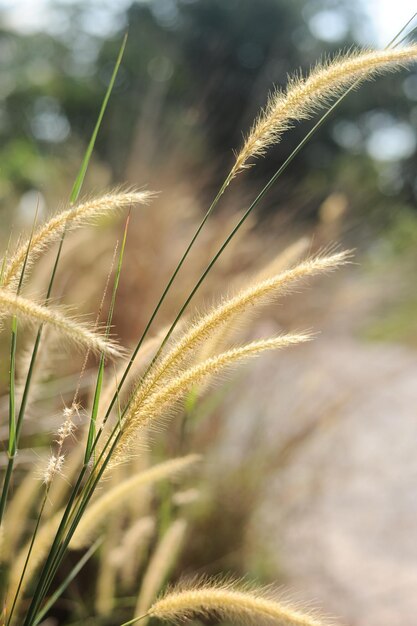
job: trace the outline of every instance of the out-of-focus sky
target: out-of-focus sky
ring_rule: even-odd
[[[368,5],[367,11],[372,17],[374,24],[375,31],[377,34],[379,45],[386,45],[395,34],[413,15],[417,10],[417,5],[416,0],[364,0],[364,5]]]
[[[53,8],[49,0],[0,0],[1,21],[7,26],[26,32],[32,32],[38,30],[51,30],[56,32],[63,28],[61,11]],[[385,45],[413,14],[417,9],[416,0],[362,0],[362,8],[372,17],[374,33],[368,33],[366,37],[371,37],[370,43],[376,43],[381,46]],[[130,5],[131,0],[86,0],[86,5],[91,9],[90,13],[91,19],[86,18],[86,30],[93,35],[110,34],[122,25],[118,19],[124,8]],[[335,12],[326,11],[316,23],[317,31],[326,24],[322,31],[331,34],[333,28],[335,36],[343,25],[337,18]],[[153,2],[164,6],[164,11],[168,10],[173,0],[152,0]],[[71,4],[72,0],[61,0],[61,2]]]

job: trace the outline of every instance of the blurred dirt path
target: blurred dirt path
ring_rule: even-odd
[[[262,359],[245,374],[245,384],[236,389],[226,406],[228,418],[222,442],[222,455],[230,464],[247,463],[255,448],[267,456],[270,469],[264,484],[259,508],[254,517],[254,527],[282,575],[282,580],[301,597],[314,602],[345,624],[353,626],[417,626],[417,352],[402,346],[366,343],[354,337],[345,310],[344,318],[327,325],[322,335],[314,342],[279,355],[272,355]]]

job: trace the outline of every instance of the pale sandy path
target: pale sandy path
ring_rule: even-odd
[[[288,459],[268,476],[254,523],[287,582],[300,596],[311,600],[351,626],[417,626],[417,352],[402,346],[365,343],[340,330],[340,324],[323,332],[316,342],[293,350],[279,357],[272,355],[262,359],[246,373],[249,384],[242,385],[231,395],[227,405],[228,420],[224,430],[221,454],[231,465],[243,463],[254,446],[266,446],[277,453],[277,467],[282,446],[297,434],[310,433],[294,446]]]

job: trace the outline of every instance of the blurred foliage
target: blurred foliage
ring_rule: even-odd
[[[372,341],[379,342],[402,343],[409,347],[417,348],[417,298],[409,295],[395,304],[391,303],[378,318],[373,321],[365,330],[363,334],[364,338]]]
[[[121,181],[163,187],[164,171],[194,181],[201,191],[213,194],[231,162],[233,148],[237,148],[273,84],[284,87],[287,74],[300,67],[305,71],[325,54],[331,54],[361,38],[367,23],[359,3],[334,0],[166,0],[108,7],[107,23],[102,24],[104,7],[94,2],[64,2],[50,0],[55,22],[37,32],[22,33],[4,25],[0,33],[0,135],[1,141],[0,208],[13,207],[23,193],[35,188],[54,202],[66,190],[92,126],[125,29],[128,25],[129,39],[122,70],[112,97],[110,110],[98,141],[96,162],[101,161],[107,173],[92,179],[95,186]],[[416,116],[417,74],[408,72],[376,81],[350,96],[333,119],[320,132],[289,169],[264,206],[266,212],[284,207],[297,217],[313,217],[329,191],[345,192],[355,212],[354,219],[376,215],[377,221],[388,211],[394,195],[400,195],[402,205],[413,205],[416,193],[415,174],[417,162],[413,126]],[[271,176],[310,126],[302,124],[242,179],[242,187],[248,191]],[[372,160],[381,144],[402,143],[403,158],[392,157],[383,162]]]

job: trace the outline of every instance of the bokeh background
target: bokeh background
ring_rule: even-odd
[[[322,332],[314,343],[283,356],[266,357],[204,400],[192,447],[205,450],[204,481],[209,496],[195,514],[193,533],[179,568],[212,572],[227,571],[285,584],[298,599],[311,601],[351,626],[417,626],[417,454],[417,296],[415,284],[417,253],[417,69],[374,80],[349,96],[285,172],[221,262],[197,302],[204,303],[301,236],[309,236],[312,250],[335,243],[356,249],[355,264],[270,310],[254,330],[309,327]],[[287,74],[352,45],[384,47],[413,13],[413,1],[375,0],[113,0],[0,0],[0,242],[5,249],[10,235],[30,227],[37,204],[43,217],[65,203],[93,126],[125,31],[129,32],[127,47],[86,182],[85,192],[98,192],[121,183],[158,190],[158,199],[133,220],[115,325],[126,345],[138,336],[186,242],[231,165],[234,153],[273,85],[285,86]],[[310,128],[307,122],[294,129],[228,191],[157,322],[168,322],[231,224]],[[90,280],[104,284],[120,222],[101,224],[93,246],[80,234],[71,239],[64,265],[57,297],[68,303],[78,301],[90,313],[100,298]],[[34,276],[41,286],[48,262]],[[0,364],[3,383],[7,363]]]

